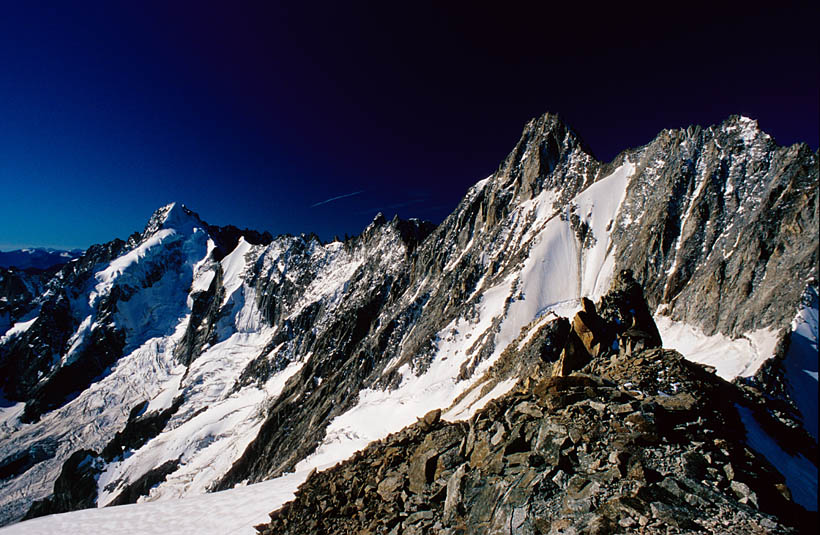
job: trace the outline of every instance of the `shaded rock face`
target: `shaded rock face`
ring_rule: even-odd
[[[122,355],[122,351],[125,345],[125,334],[117,328],[108,326],[101,328],[94,332],[85,348],[84,357],[53,371],[48,380],[37,385],[28,400],[22,419],[25,423],[38,420],[43,413],[61,406],[69,400],[72,395],[86,388]]]
[[[642,287],[635,281],[632,271],[625,269],[618,272],[613,279],[611,290],[601,298],[600,313],[604,321],[613,328],[616,333],[616,337],[630,330],[637,335],[639,332],[647,341],[648,347],[660,347],[662,343],[661,337],[644,296]]]
[[[206,290],[195,293],[191,296],[192,301],[191,314],[184,336],[174,349],[174,353],[179,362],[187,366],[201,353],[204,347],[217,342],[218,338],[216,330],[220,313],[220,306],[224,296],[224,290],[222,284],[222,269],[220,264],[216,264],[214,278]]]
[[[31,507],[25,517],[26,519],[92,507],[96,505],[96,496],[97,476],[100,471],[99,462],[94,451],[80,450],[73,454],[64,464],[61,472],[54,485],[54,493],[48,498],[35,502]]]
[[[148,403],[143,402],[132,409],[125,427],[114,435],[113,439],[104,447],[100,455],[104,460],[109,461],[121,456],[129,450],[135,450],[159,434],[181,405],[184,398],[178,396],[169,408],[156,412],[145,413]]]
[[[36,464],[45,460],[53,457],[56,453],[58,445],[56,440],[49,438],[32,445],[25,450],[15,452],[0,460],[0,480],[14,477],[23,473]]]
[[[781,477],[764,459],[743,445],[745,432],[733,403],[746,403],[743,392],[670,350],[652,349],[629,357],[595,358],[584,373],[538,380],[488,405],[468,422],[446,423],[433,414],[414,425],[370,446],[336,467],[311,475],[290,503],[271,514],[271,522],[257,527],[261,534],[342,533],[422,534],[513,533],[531,534],[562,533],[786,533],[811,532],[818,519],[790,501]]]
[[[240,238],[254,245],[269,245],[273,240],[272,235],[268,232],[258,233],[260,232],[250,229],[240,229],[232,225],[222,227],[205,224],[209,234],[215,242],[215,248],[213,254],[214,259],[218,261],[222,259],[236,248]]]
[[[818,158],[805,144],[779,148],[771,137],[760,131],[756,121],[735,115],[719,126],[662,132],[653,142],[624,156],[639,163],[638,179],[631,182],[613,231],[618,269],[631,269],[645,291],[651,308],[664,305],[665,314],[702,328],[708,334],[720,332],[734,336],[770,325],[786,326],[794,312],[794,306],[817,270],[818,247],[799,238],[818,227]]]
[[[818,436],[818,413],[816,384],[811,372],[817,373],[818,363],[817,331],[811,332],[811,315],[815,318],[815,327],[818,314],[819,291],[816,285],[807,287],[801,303],[801,314],[806,313],[804,320],[808,322],[800,326],[798,321],[792,324],[799,327],[787,337],[783,338],[776,349],[775,356],[764,363],[753,378],[743,381],[744,385],[752,387],[766,394],[772,405],[780,405],[771,409],[774,413],[798,413],[807,431],[817,440]],[[795,381],[794,371],[797,370],[800,383]]]
[[[0,267],[0,332],[4,333],[13,325],[24,318],[28,312],[34,309],[36,299],[42,292],[49,279],[53,277],[58,268],[46,269],[21,269]]]

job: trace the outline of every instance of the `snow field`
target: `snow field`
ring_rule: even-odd
[[[293,498],[295,490],[306,478],[308,473],[297,472],[269,481],[214,493],[191,496],[175,500],[167,500],[79,511],[47,516],[0,528],[2,535],[94,535],[102,533],[118,533],[132,535],[154,535],[161,533],[212,535],[256,535],[253,526],[268,521],[269,512],[279,507]]]
[[[771,329],[763,329],[748,333],[743,338],[734,339],[722,334],[706,335],[700,328],[681,322],[675,321],[666,316],[656,314],[654,318],[660,332],[664,347],[677,350],[689,360],[714,367],[717,374],[728,382],[737,377],[752,377],[764,362],[773,356],[778,342],[778,333]]]

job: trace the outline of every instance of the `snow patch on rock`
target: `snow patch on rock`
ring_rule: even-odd
[[[673,320],[667,316],[656,315],[655,320],[665,347],[676,350],[689,360],[716,368],[716,374],[729,382],[737,377],[752,377],[765,361],[774,356],[779,337],[777,332],[769,328],[762,329],[747,333],[741,338],[733,339],[720,333],[707,335],[698,327]]]

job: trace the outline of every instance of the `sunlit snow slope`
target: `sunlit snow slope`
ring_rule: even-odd
[[[308,474],[295,473],[275,480],[215,493],[205,494],[174,500],[167,500],[97,509],[89,509],[39,518],[0,529],[4,535],[60,535],[75,534],[124,533],[132,535],[154,535],[168,532],[207,535],[252,535],[256,533],[252,526],[267,521],[269,511],[292,499],[293,493]]]

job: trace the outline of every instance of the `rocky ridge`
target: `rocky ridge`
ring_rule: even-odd
[[[814,533],[818,517],[792,502],[782,476],[760,455],[745,445],[746,432],[735,406],[756,404],[742,389],[715,376],[714,371],[688,361],[677,352],[656,347],[660,340],[651,340],[645,347],[603,346],[574,360],[580,370],[567,369],[562,359],[580,331],[625,341],[634,335],[636,321],[616,323],[597,314],[591,302],[583,313],[585,327],[576,319],[570,332],[565,332],[563,345],[543,352],[541,363],[512,392],[490,403],[466,422],[444,422],[440,410],[430,412],[415,424],[373,444],[332,469],[311,474],[297,492],[295,500],[271,514],[271,522],[257,527],[260,534],[343,533],[423,534],[512,533],[522,534],[573,533]],[[625,294],[635,297],[635,284],[627,277],[619,277],[615,284],[628,291],[616,290],[605,295],[601,308],[610,312],[632,310],[629,320],[636,316],[633,304],[624,302]],[[777,421],[781,433],[789,428]],[[645,332],[655,325],[643,323]]]

